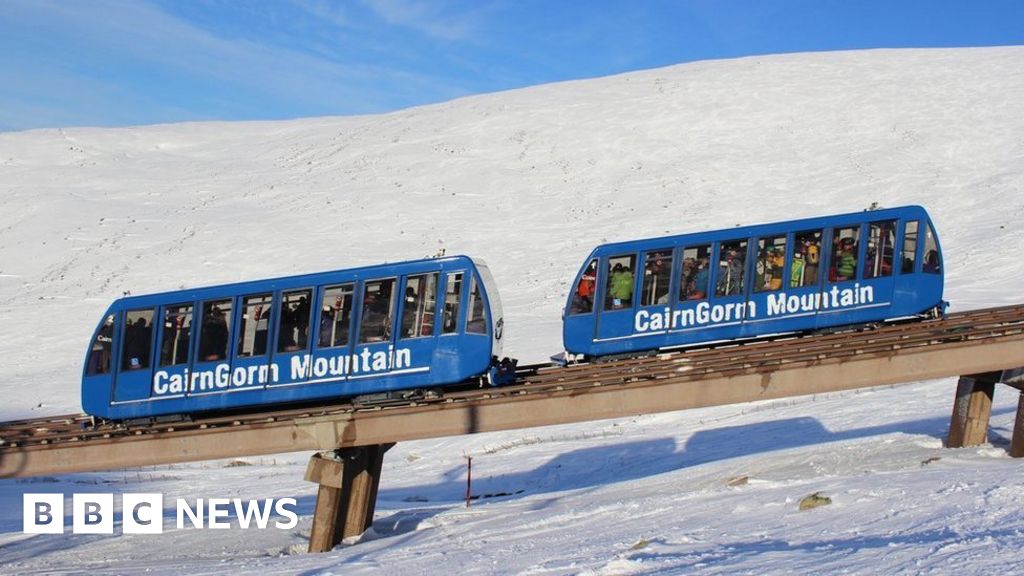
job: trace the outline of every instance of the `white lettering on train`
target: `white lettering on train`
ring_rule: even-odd
[[[663,331],[706,326],[725,325],[743,320],[756,318],[758,314],[756,303],[751,301],[735,303],[713,304],[702,302],[692,308],[684,309],[674,309],[667,307],[660,311],[639,310],[634,317],[634,331],[638,333]],[[874,287],[857,284],[850,288],[841,289],[835,285],[829,291],[798,295],[781,292],[768,294],[765,315],[769,317],[784,317],[830,309],[853,308],[874,303]]]
[[[268,364],[232,367],[227,363],[220,363],[210,369],[194,371],[185,368],[173,373],[167,369],[158,370],[153,376],[152,387],[154,396],[173,395],[198,392],[225,391],[229,389],[261,386],[281,382],[279,366],[273,362]],[[331,379],[359,373],[370,374],[407,368],[412,365],[411,352],[408,348],[396,349],[389,345],[387,351],[380,350],[373,352],[364,348],[361,353],[314,357],[309,354],[293,355],[288,364],[289,378],[292,382],[308,379]]]

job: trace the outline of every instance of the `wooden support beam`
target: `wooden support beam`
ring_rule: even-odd
[[[995,384],[1000,378],[1003,372],[989,372],[961,377],[958,382],[946,447],[955,448],[973,446],[986,443]]]
[[[1019,458],[1024,457],[1024,390],[1019,395],[1018,406],[1015,419],[1009,455],[1014,458]]]
[[[309,548],[312,554],[331,550],[345,538],[360,535],[372,525],[384,454],[395,444],[386,444],[342,449],[314,454],[308,464],[305,479],[319,485]]]
[[[1012,436],[1011,445],[1009,453],[1011,457],[1018,458],[1024,457],[1024,367],[1011,370],[1004,370],[1000,379],[1001,382],[1020,391]]]

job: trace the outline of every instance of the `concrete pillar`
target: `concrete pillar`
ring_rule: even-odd
[[[959,377],[951,420],[947,446],[951,448],[967,447],[986,443],[995,384],[1001,376],[1001,371]]]
[[[345,538],[360,535],[372,525],[384,454],[393,445],[388,444],[336,450],[314,454],[308,464],[305,479],[319,485],[309,548],[310,553],[330,551]]]

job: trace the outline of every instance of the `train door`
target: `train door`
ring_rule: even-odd
[[[867,310],[889,306],[893,301],[895,289],[895,260],[897,252],[897,221],[893,219],[868,222],[866,229],[866,237],[864,251],[862,278],[856,296],[861,310]]]
[[[190,351],[192,349],[193,302],[161,306],[159,310],[158,366],[153,379],[153,397],[181,397],[187,393],[191,362]]]
[[[816,326],[821,327],[857,322],[857,306],[853,296],[858,294],[859,281],[863,271],[863,236],[861,223],[828,228],[827,275],[824,280]]]
[[[718,242],[718,264],[715,272],[713,296],[705,318],[706,327],[715,329],[703,334],[702,340],[713,340],[735,337],[741,333],[742,323],[748,314],[749,307],[748,298],[751,281],[750,277],[753,266],[750,257],[750,244],[746,237]]]
[[[788,267],[784,280],[784,289],[785,301],[780,301],[779,296],[766,311],[766,318],[777,319],[781,316],[788,321],[782,326],[782,330],[803,330],[812,328],[816,325],[823,284],[823,254],[825,234],[823,228],[793,232],[791,245],[787,251],[787,263]]]
[[[674,259],[672,247],[644,251],[641,256],[642,268],[640,273],[638,307],[634,322],[633,331],[640,335],[666,335],[671,328],[671,297],[673,293],[672,284],[674,275],[672,271]]]
[[[391,370],[396,329],[397,289],[398,285],[397,278],[387,278],[361,282],[360,311],[355,345],[352,357],[353,368],[349,377],[352,382],[352,392],[359,393],[372,390],[373,384],[360,384],[354,381],[385,375]]]
[[[152,352],[154,347],[153,338],[153,321],[155,313],[153,308],[128,310],[123,313],[119,338],[121,345],[113,397],[113,402],[127,402],[149,399],[151,392],[151,384],[153,375]]]
[[[333,285],[329,285],[320,289],[316,328],[316,335],[312,357],[311,378],[309,383],[339,385],[343,385],[351,371],[352,357],[354,311],[355,301],[355,281]]]
[[[637,255],[628,253],[601,258],[603,265],[602,274],[604,281],[600,291],[601,302],[598,309],[596,341],[622,341],[632,338],[634,333],[634,294],[638,280],[636,276]],[[630,348],[627,344],[624,348]]]
[[[744,335],[757,335],[776,331],[775,327],[768,327],[763,323],[778,320],[779,315],[786,314],[787,296],[785,292],[786,278],[787,247],[793,238],[785,233],[764,235],[755,239],[753,247],[752,280],[748,289],[750,305],[744,318]]]
[[[310,378],[312,366],[310,355],[311,340],[310,333],[310,319],[312,311],[313,291],[312,287],[303,289],[287,290],[280,292],[277,297],[273,350],[270,374],[271,382],[268,386],[289,386],[303,384]]]
[[[392,369],[395,374],[408,374],[428,371],[433,361],[436,336],[437,305],[440,273],[436,272],[422,273],[403,277],[400,294],[403,294],[398,311],[398,342],[394,350]]]
[[[673,344],[681,341],[692,342],[703,338],[697,334],[704,330],[706,322],[701,322],[709,307],[708,303],[711,295],[712,286],[710,286],[714,260],[711,243],[685,245],[680,251],[680,261],[677,286],[678,302],[677,307],[678,317],[674,312],[669,331],[681,334],[673,338]]]
[[[224,393],[230,391],[231,381],[231,332],[234,315],[234,302],[232,298],[220,298],[203,301],[199,304],[198,335],[195,355],[190,376],[191,384],[189,391],[189,396],[199,396]]]
[[[273,381],[269,357],[271,328],[273,320],[273,293],[266,293],[243,296],[239,299],[239,306],[236,323],[237,328],[234,340],[234,359],[232,363],[232,389],[243,388],[264,388]]]

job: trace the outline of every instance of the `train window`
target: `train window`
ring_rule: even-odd
[[[365,282],[359,337],[359,343],[383,342],[391,339],[391,329],[395,303],[394,292],[395,278],[382,280],[371,281]]]
[[[401,337],[406,338],[429,336],[433,334],[437,291],[438,273],[431,273],[422,275],[408,277],[406,281],[406,292],[403,305]]]
[[[820,259],[822,231],[817,230],[794,233],[793,254],[791,260],[789,288],[794,288],[810,286],[817,284]]]
[[[576,286],[570,310],[570,314],[580,314],[592,312],[596,284],[597,268],[598,264],[596,259],[592,259],[589,263],[587,267]]]
[[[635,255],[609,257],[605,291],[604,310],[610,310],[627,308],[632,306],[632,301],[634,282]]]
[[[108,315],[97,334],[90,350],[89,359],[87,363],[86,372],[88,376],[106,374],[110,373],[113,338],[115,315]]]
[[[833,229],[831,262],[829,272],[829,281],[834,282],[839,282],[857,279],[857,259],[859,243],[860,226]]]
[[[747,249],[748,240],[734,240],[720,243],[719,268],[716,286],[716,296],[722,296],[739,295],[744,293],[745,260]]]
[[[699,300],[707,297],[710,270],[711,244],[685,248],[682,252],[682,263],[680,279],[680,300]]]
[[[328,287],[323,290],[319,328],[318,347],[325,348],[348,345],[354,294],[354,284],[346,284],[340,286]]]
[[[311,288],[282,293],[281,299],[280,318],[278,323],[277,352],[285,352],[307,349],[312,292]]]
[[[486,315],[484,299],[480,291],[477,279],[474,276],[471,280],[471,287],[469,297],[468,315],[467,319],[466,332],[469,333],[486,334]]]
[[[925,229],[923,260],[922,268],[923,272],[937,274],[941,272],[941,262],[935,235],[931,225],[929,223]]]
[[[264,355],[267,350],[267,340],[272,300],[272,294],[265,294],[242,298],[242,313],[240,321],[237,353],[237,357],[251,357]]]
[[[150,364],[150,353],[152,345],[152,323],[155,311],[151,309],[127,311],[125,315],[124,346],[122,353],[122,361],[121,370],[136,370],[148,368]]]
[[[754,287],[756,292],[781,290],[783,283],[786,249],[786,235],[761,238],[758,241],[758,256],[755,264],[756,280]]]
[[[193,307],[190,303],[164,307],[163,319],[163,331],[160,363],[161,367],[187,363],[190,337]]]
[[[463,273],[460,272],[456,273],[448,273],[446,284],[444,304],[442,333],[445,334],[455,333],[458,329],[459,315]]]
[[[198,360],[203,361],[219,361],[228,358],[229,346],[228,346],[233,303],[231,298],[204,302],[202,309],[202,318],[200,332]]]
[[[893,273],[893,260],[895,248],[896,224],[894,220],[870,223],[868,227],[869,234],[865,259],[866,264],[864,278],[888,277]]]
[[[648,252],[644,255],[644,272],[641,299],[641,305],[648,306],[668,303],[671,277],[672,249],[667,249]]]
[[[906,222],[903,244],[901,266],[901,273],[914,273],[915,264],[917,241],[919,223],[915,220]]]

